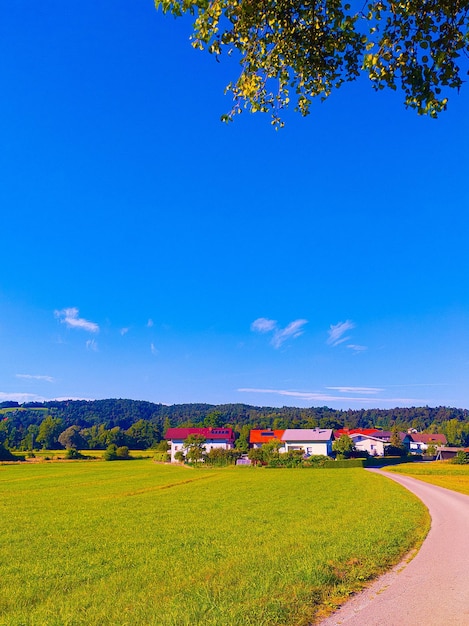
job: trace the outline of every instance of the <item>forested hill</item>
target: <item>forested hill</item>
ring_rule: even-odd
[[[168,426],[231,425],[239,432],[244,425],[253,428],[309,428],[317,426],[325,428],[355,427],[376,427],[388,430],[394,427],[401,429],[414,428],[418,430],[439,429],[448,420],[469,421],[469,410],[444,407],[416,407],[387,409],[336,410],[326,407],[305,408],[285,407],[262,407],[237,404],[214,405],[208,404],[179,404],[170,406],[143,401],[123,399],[81,400],[18,404],[13,402],[0,403],[1,415],[21,430],[26,429],[31,425],[39,425],[47,415],[60,419],[64,429],[75,424],[82,429],[100,425],[106,429],[119,428],[125,431],[141,419],[151,422],[162,435]]]

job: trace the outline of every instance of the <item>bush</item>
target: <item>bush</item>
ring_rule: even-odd
[[[169,462],[170,460],[170,455],[168,452],[160,451],[155,451],[154,457],[154,461],[159,462]]]
[[[463,450],[459,450],[456,455],[451,461],[454,464],[461,464],[466,465],[464,464],[469,464],[469,453]]]
[[[65,453],[64,458],[67,460],[74,460],[87,458],[77,450],[74,448],[68,448]]]
[[[117,460],[117,446],[114,444],[112,444],[108,446],[103,455],[103,459],[106,461],[110,461]]]
[[[121,446],[117,448],[116,453],[118,459],[128,459],[130,458],[129,449],[127,446]]]
[[[116,444],[109,445],[104,453],[103,458],[105,461],[124,460],[128,460],[132,458],[129,453],[128,447],[126,446],[117,447]]]
[[[10,450],[6,448],[5,448],[3,444],[0,444],[0,461],[15,461],[19,460],[19,458],[12,454]]]
[[[215,466],[223,467],[228,465],[232,465],[236,464],[237,459],[241,457],[242,453],[240,450],[232,449],[212,448],[205,457],[205,462],[210,465]]]
[[[185,461],[185,455],[183,451],[184,450],[178,450],[175,454],[174,456],[175,460],[181,463],[184,463]]]
[[[363,468],[366,462],[365,459],[347,459],[349,460],[341,459],[343,460],[329,461],[325,462],[324,467],[327,469],[351,468],[356,468],[358,467]]]

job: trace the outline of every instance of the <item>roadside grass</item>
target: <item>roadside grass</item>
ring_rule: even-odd
[[[357,469],[331,470],[195,469],[157,464],[148,459],[133,462],[91,463],[47,463],[0,466],[0,626],[136,626],[273,626],[306,626],[393,564],[425,536],[429,526],[428,512],[417,498],[387,478]]]
[[[386,468],[386,471],[390,471],[405,474],[426,482],[465,494],[469,496],[469,465],[460,465],[448,463],[448,461],[431,462],[410,464],[404,464],[390,468]]]

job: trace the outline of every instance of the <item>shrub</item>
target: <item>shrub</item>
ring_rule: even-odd
[[[129,449],[127,446],[122,446],[117,448],[116,453],[118,459],[128,459],[130,458]]]
[[[106,449],[102,458],[106,461],[123,460],[129,460],[133,457],[130,456],[128,447],[126,446],[117,447],[116,444],[110,444]]]
[[[222,467],[224,466],[236,464],[236,460],[241,457],[242,453],[240,450],[232,449],[212,448],[205,457],[205,462],[210,465]]]
[[[304,461],[304,467],[325,467],[326,463],[331,460],[328,456],[320,455],[313,455],[309,457]]]
[[[174,457],[176,461],[183,463],[185,462],[185,455],[183,451],[184,450],[179,450],[175,453]]]
[[[155,451],[154,457],[153,457],[156,462],[168,462],[170,459],[170,455],[168,452],[162,451]]]
[[[325,468],[329,469],[352,468],[360,467],[360,468],[364,467],[366,462],[365,459],[349,459],[347,460],[343,459],[341,460],[339,459],[335,461],[326,461],[324,465]]]
[[[459,450],[456,455],[451,461],[454,464],[469,464],[469,453],[463,450]]]
[[[117,459],[117,446],[114,444],[110,444],[106,449],[103,455],[103,459],[106,461],[112,461]]]
[[[0,444],[0,461],[15,461],[20,460],[16,456],[12,454],[10,450],[6,448],[3,444]]]
[[[71,460],[82,459],[87,458],[77,450],[74,448],[68,448],[65,453],[64,458],[67,460]]]

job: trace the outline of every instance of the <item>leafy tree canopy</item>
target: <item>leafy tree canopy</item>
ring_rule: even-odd
[[[327,98],[333,89],[366,73],[376,89],[402,89],[406,106],[433,117],[446,108],[448,88],[461,88],[467,68],[469,11],[469,0],[382,0],[365,3],[339,0],[317,0],[310,2],[295,0],[155,0],[155,6],[176,16],[189,13],[195,16],[192,44],[195,48],[206,49],[218,57],[224,51],[230,54],[239,53],[241,71],[236,81],[228,84],[227,91],[233,92],[234,108],[221,118],[228,121],[244,109],[271,113],[273,125],[282,126],[281,112],[292,100],[296,111],[307,116],[313,97]]]

